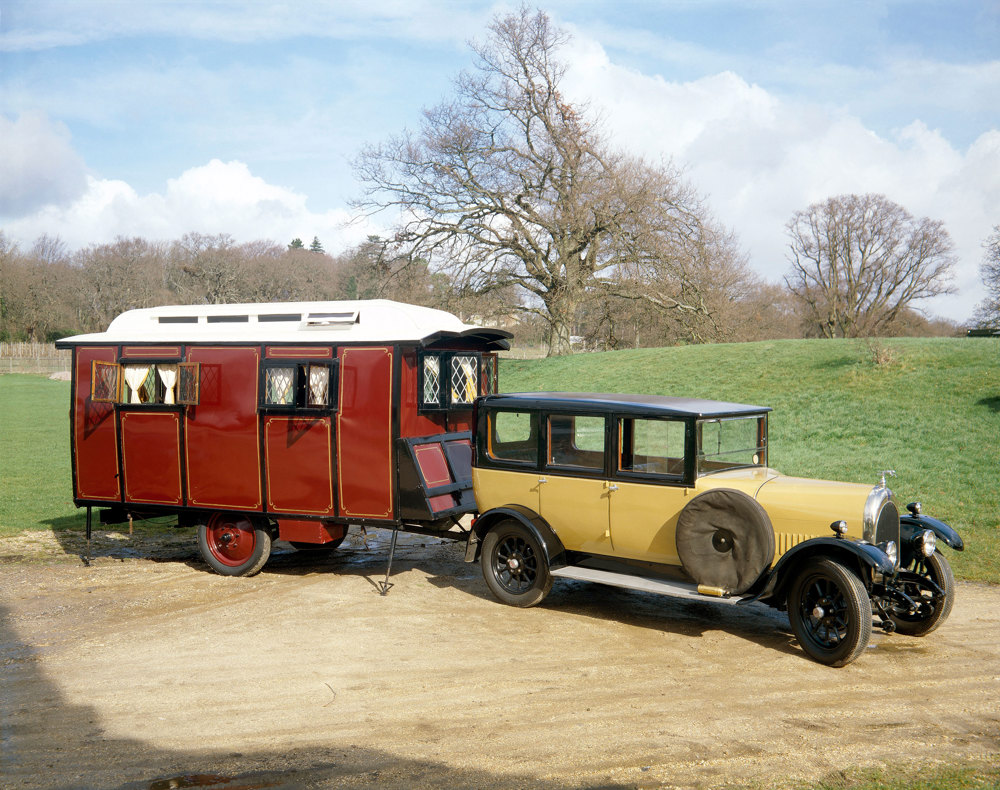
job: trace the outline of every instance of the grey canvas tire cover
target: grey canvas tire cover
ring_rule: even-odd
[[[741,593],[748,589],[773,560],[775,548],[773,528],[766,512],[753,498],[742,492],[730,489],[715,489],[698,495],[685,506],[678,519],[676,533],[676,546],[684,569],[698,584],[722,588],[731,593]]]

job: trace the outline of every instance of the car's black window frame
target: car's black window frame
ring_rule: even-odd
[[[479,456],[477,460],[477,465],[486,468],[496,468],[511,469],[521,471],[537,471],[540,467],[542,452],[542,443],[540,414],[536,409],[511,407],[484,409],[479,421],[481,428],[479,432]],[[531,421],[531,433],[534,437],[534,459],[525,461],[498,457],[491,452],[493,440],[495,436],[495,414],[508,413],[529,414]]]
[[[561,409],[559,410],[540,410],[539,441],[539,456],[541,463],[540,468],[542,472],[568,476],[603,479],[610,478],[611,461],[610,444],[611,417],[607,412],[593,409],[569,410]],[[550,452],[549,421],[553,417],[590,417],[604,419],[604,441],[603,462],[600,469],[589,467],[550,463]]]
[[[613,477],[622,481],[679,485],[689,485],[693,477],[694,458],[692,453],[695,440],[694,422],[691,418],[665,417],[657,415],[627,414],[613,414],[613,444],[608,448]],[[661,472],[639,471],[621,468],[618,449],[621,444],[620,428],[623,422],[629,420],[641,420],[683,424],[684,430],[684,445],[683,470],[680,474]]]
[[[736,469],[767,468],[769,460],[769,438],[768,413],[760,414],[732,415],[713,417],[703,417],[694,421],[693,452],[693,475],[698,478]],[[757,447],[745,449],[755,449],[763,456],[758,463],[738,464],[719,469],[709,470],[702,473],[701,466],[702,453],[701,446],[702,426],[706,423],[739,420],[752,420],[757,420]]]

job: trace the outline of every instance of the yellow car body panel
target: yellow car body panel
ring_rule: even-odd
[[[698,494],[721,488],[738,490],[757,500],[767,512],[775,532],[775,561],[797,544],[811,538],[832,536],[830,524],[840,519],[848,524],[848,537],[862,538],[864,505],[873,487],[869,485],[784,476],[771,468],[755,467],[725,471],[697,478],[694,486],[564,476],[559,474],[474,468],[473,475],[477,503],[480,513],[512,503],[530,507],[546,521],[568,550],[677,565],[676,526],[681,509]]]

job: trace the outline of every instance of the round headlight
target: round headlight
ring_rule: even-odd
[[[930,530],[924,530],[915,537],[916,550],[925,557],[929,557],[934,554],[936,547],[936,536],[934,532]]]
[[[895,541],[890,540],[883,543],[879,544],[879,548],[887,555],[894,567],[898,567],[898,549]]]

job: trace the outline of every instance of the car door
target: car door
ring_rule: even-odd
[[[543,415],[543,439],[544,461],[539,481],[539,513],[556,533],[567,550],[598,554],[612,554],[609,518],[610,487],[606,474],[605,450],[607,429],[604,415],[568,414]]]
[[[615,473],[610,486],[610,534],[616,556],[675,565],[680,564],[675,541],[677,520],[680,512],[694,494],[694,490],[685,484],[685,451],[687,443],[687,424],[681,420],[649,419],[634,417],[618,417],[612,437],[617,447],[612,459]]]

